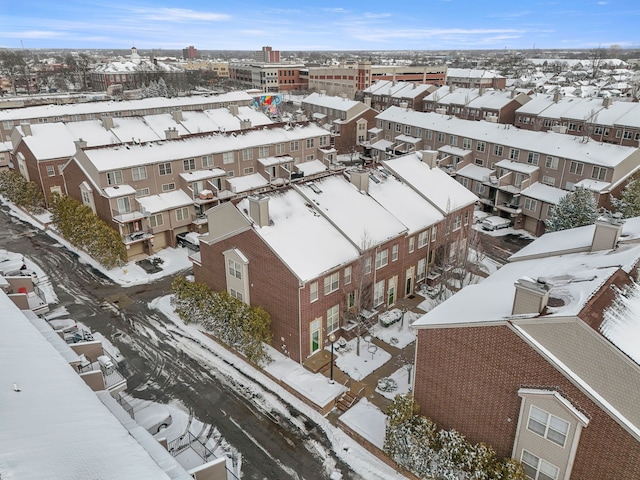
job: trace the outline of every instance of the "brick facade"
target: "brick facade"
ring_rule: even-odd
[[[521,401],[517,393],[521,387],[542,388],[556,390],[589,418],[589,425],[582,431],[571,475],[572,479],[589,480],[597,478],[618,479],[640,478],[640,443],[618,424],[576,386],[512,331],[508,326],[498,326],[450,328],[418,330],[416,365],[424,366],[416,370],[415,397],[422,414],[434,420],[441,428],[458,430],[472,442],[486,442],[494,447],[499,456],[511,456],[515,437]]]

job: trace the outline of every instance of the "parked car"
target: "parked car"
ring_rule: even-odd
[[[169,409],[166,405],[133,397],[128,394],[120,393],[121,397],[131,409],[133,413],[133,417],[135,421],[153,435],[165,429],[172,424],[173,419]]]
[[[481,224],[483,220],[490,216],[490,214],[486,212],[479,210],[475,210],[473,213],[473,223],[476,224]]]
[[[191,250],[198,251],[200,250],[199,243],[199,237],[200,235],[194,232],[183,232],[176,235],[176,242],[178,246],[182,247],[186,247]]]
[[[491,231],[510,227],[512,224],[511,220],[509,219],[497,216],[489,216],[483,220],[481,225],[484,230]]]

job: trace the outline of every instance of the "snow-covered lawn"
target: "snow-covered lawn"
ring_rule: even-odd
[[[411,328],[411,324],[417,320],[420,316],[419,314],[412,312],[405,312],[404,319],[397,322],[390,326],[386,327],[378,323],[372,327],[370,331],[373,336],[394,347],[402,349],[416,340],[416,333]]]
[[[365,397],[356,404],[341,416],[340,420],[351,429],[380,449],[384,447],[384,443],[386,428],[386,416],[381,410],[371,403]]]
[[[396,395],[405,394],[411,390],[410,378],[412,371],[408,368],[413,366],[411,365],[405,365],[397,370],[388,377],[391,381],[395,383],[396,387],[393,391],[384,391],[377,387],[375,391],[381,395],[389,399],[393,399]]]

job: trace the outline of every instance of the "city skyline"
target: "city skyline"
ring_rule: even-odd
[[[598,0],[585,2],[577,7],[569,7],[564,2],[534,1],[507,4],[493,0],[482,2],[439,0],[427,3],[412,2],[399,7],[382,1],[331,3],[321,6],[302,6],[297,2],[282,0],[268,4],[252,1],[235,4],[212,5],[201,0],[191,2],[180,8],[167,1],[153,2],[141,1],[114,3],[67,1],[60,4],[33,0],[17,3],[4,3],[0,16],[0,48],[63,48],[82,49],[99,48],[180,49],[191,44],[202,50],[258,50],[263,44],[284,51],[335,50],[402,50],[539,49],[607,48],[614,44],[624,48],[640,48],[637,30],[640,19],[640,8],[632,1]]]

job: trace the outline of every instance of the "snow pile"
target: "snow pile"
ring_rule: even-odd
[[[610,341],[637,363],[640,364],[640,344],[637,342],[640,337],[640,287],[637,283],[633,282],[630,286],[622,291],[618,291],[616,297],[611,306],[603,312],[603,321],[600,327],[601,333]]]
[[[365,398],[363,398],[340,417],[340,421],[354,431],[377,447],[383,450],[385,436],[387,416]]]

